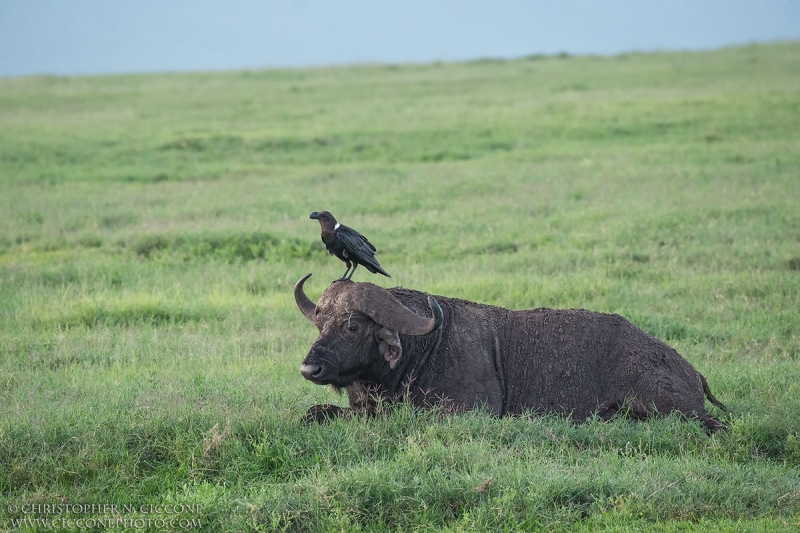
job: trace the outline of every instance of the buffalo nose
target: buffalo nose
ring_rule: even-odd
[[[322,369],[321,365],[311,364],[307,364],[303,363],[300,368],[300,371],[304,378],[311,381],[313,377],[317,376],[321,373]]]

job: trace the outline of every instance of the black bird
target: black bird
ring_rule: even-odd
[[[361,234],[352,228],[338,223],[332,214],[326,210],[319,212],[312,212],[308,217],[319,221],[321,228],[321,238],[327,249],[329,254],[334,255],[346,264],[347,268],[344,274],[339,280],[350,280],[358,265],[362,263],[372,274],[379,273],[387,277],[391,277],[380,265],[375,257],[376,248]]]

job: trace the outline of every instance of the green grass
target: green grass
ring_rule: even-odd
[[[630,54],[613,57],[534,57],[512,61],[100,77],[39,77],[0,79],[0,496],[0,530],[19,518],[87,518],[79,514],[14,514],[23,505],[68,503],[200,505],[201,511],[180,516],[200,519],[203,531],[468,531],[797,530],[800,518],[800,43],[782,43],[695,53]],[[297,368],[318,333],[296,309],[290,290],[298,277],[313,271],[306,289],[315,299],[345,266],[325,253],[309,212],[324,209],[369,236],[392,280],[361,273],[356,278],[514,308],[579,307],[620,314],[671,344],[707,377],[714,394],[729,407],[727,432],[708,437],[697,424],[671,417],[643,422],[593,420],[579,426],[551,416],[496,419],[481,413],[453,416],[401,407],[376,418],[305,427],[299,418],[315,402],[347,403],[344,398],[302,379]]]

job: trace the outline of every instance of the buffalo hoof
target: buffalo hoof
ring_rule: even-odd
[[[316,422],[318,424],[322,424],[334,419],[345,415],[345,409],[342,408],[335,405],[325,404],[311,406],[302,419],[304,423],[309,424]]]
[[[705,414],[707,415],[701,417],[701,420],[706,429],[707,433],[712,434],[718,431],[727,431],[728,428],[726,424],[710,414]]]

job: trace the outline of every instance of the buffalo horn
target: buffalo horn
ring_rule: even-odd
[[[301,278],[295,285],[294,290],[294,295],[296,303],[298,307],[306,318],[314,324],[316,306],[305,294],[303,286],[305,282],[312,274],[310,273]]]
[[[412,335],[425,335],[439,328],[443,321],[443,313],[438,303],[432,296],[428,295],[428,302],[433,316],[429,318],[417,314],[406,307],[387,290],[378,286],[368,283],[360,283],[349,292],[349,298],[352,309],[368,316],[377,323],[403,334]]]

